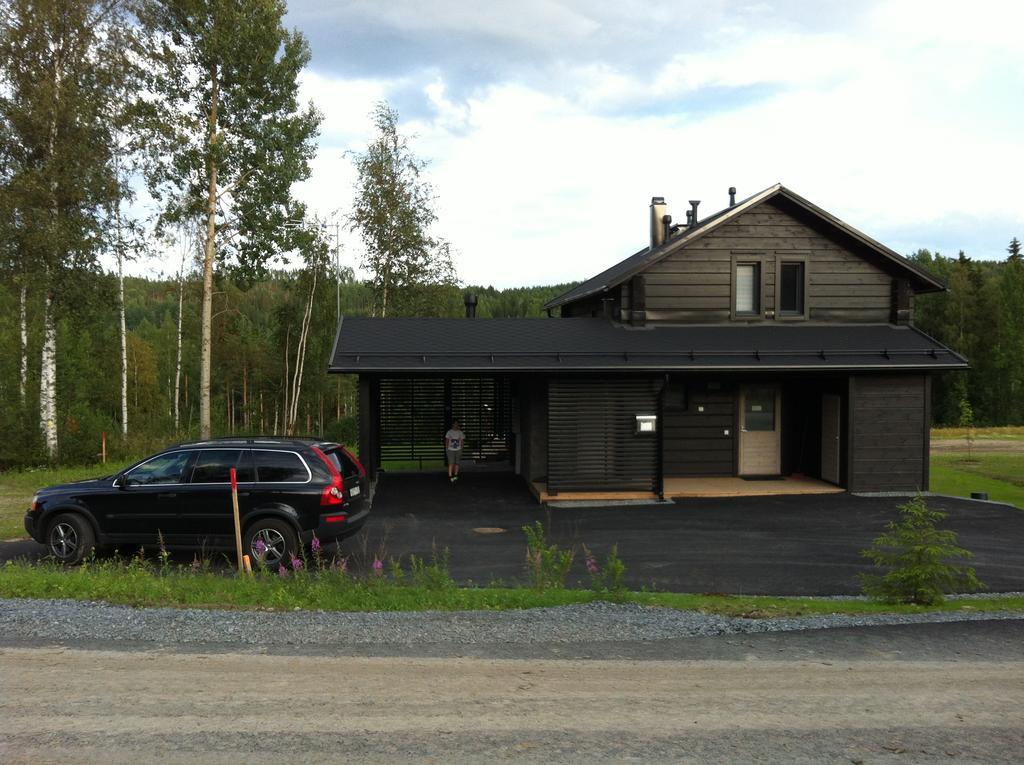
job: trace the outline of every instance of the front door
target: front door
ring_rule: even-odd
[[[740,406],[739,473],[742,476],[779,475],[781,470],[780,392],[778,386],[751,385],[741,387]]]
[[[840,420],[841,416],[840,397],[834,394],[823,394],[822,399],[822,434],[821,457],[821,479],[838,485],[840,481]]]

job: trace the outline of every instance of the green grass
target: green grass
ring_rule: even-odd
[[[936,493],[969,497],[971,492],[987,492],[991,500],[1006,502],[1024,509],[1024,453],[975,453],[969,461],[966,452],[932,454],[930,490]]]
[[[180,567],[104,561],[69,570],[50,564],[9,563],[0,568],[0,598],[66,598],[135,606],[189,607],[252,610],[407,611],[440,610],[502,610],[569,605],[605,600],[752,618],[763,618],[823,614],[918,613],[933,611],[1024,611],[1024,598],[952,599],[933,607],[884,604],[865,600],[839,601],[810,598],[791,598],[640,592],[607,593],[584,590],[555,589],[544,591],[526,588],[495,587],[473,588],[450,586],[428,587],[397,584],[385,576],[378,581],[355,579],[337,572],[305,573],[283,577],[273,574],[242,577]]]
[[[996,427],[980,427],[971,429],[960,427],[944,427],[931,429],[931,440],[958,439],[964,438],[968,435],[969,431],[973,431],[974,437],[980,440],[1024,440],[1024,426],[1000,426]]]
[[[85,479],[110,474],[130,463],[84,466],[52,467],[0,472],[0,540],[26,536],[23,525],[24,514],[28,510],[32,496],[37,489],[56,484]]]

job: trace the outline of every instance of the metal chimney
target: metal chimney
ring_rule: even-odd
[[[655,249],[664,243],[665,235],[665,228],[663,222],[663,218],[666,214],[667,206],[663,197],[656,196],[651,198],[650,209],[650,249]]]
[[[465,318],[475,318],[478,300],[476,294],[468,293],[464,296],[465,314]]]
[[[691,205],[691,215],[689,220],[689,224],[691,228],[696,227],[698,218],[697,213],[698,204],[699,205],[701,200],[689,200],[689,204]]]
[[[737,190],[735,186],[730,186],[728,190],[729,196],[729,207],[735,206],[735,198]]]

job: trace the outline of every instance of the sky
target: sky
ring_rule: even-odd
[[[1024,2],[858,2],[773,2],[586,0],[519,0],[513,2],[370,0],[290,0],[286,23],[304,31],[313,56],[302,78],[302,94],[325,114],[312,176],[296,193],[321,215],[342,218],[351,207],[354,172],[345,152],[362,150],[370,139],[372,105],[383,98],[396,108],[415,154],[429,163],[426,175],[437,196],[437,234],[451,241],[461,282],[502,287],[557,283],[588,278],[646,245],[650,197],[664,196],[676,221],[684,221],[688,200],[701,200],[700,217],[727,206],[729,185],[742,198],[779,182],[900,253],[923,249],[987,259],[1004,257],[1011,236],[1024,237]],[[342,234],[342,261],[358,269],[362,251],[355,234]]]

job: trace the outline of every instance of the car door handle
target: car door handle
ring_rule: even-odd
[[[177,494],[175,493],[158,493],[158,499],[167,499],[176,498]]]

